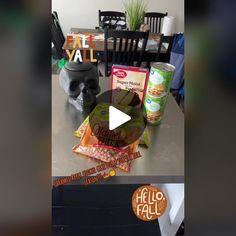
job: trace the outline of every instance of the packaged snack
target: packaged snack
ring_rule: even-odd
[[[76,131],[74,131],[74,135],[79,138],[81,138],[82,135],[86,129],[89,124],[89,117],[91,118],[96,110],[97,114],[98,113],[104,108],[105,109],[107,108],[108,104],[104,103],[100,105],[95,107],[92,111],[89,116],[86,117],[86,118]],[[123,109],[126,114],[129,114],[130,112],[130,107],[125,107],[118,105],[117,104],[117,108]],[[108,117],[109,116],[105,116],[107,122]]]
[[[145,95],[148,77],[148,69],[137,67],[126,66],[118,65],[113,65],[112,67],[112,71],[111,76],[112,74],[111,89],[112,92],[111,97],[111,102],[115,104],[129,105],[134,106],[139,106],[139,107],[143,104]],[[131,93],[125,93],[125,91],[123,90],[131,91]]]
[[[89,119],[88,118],[88,116],[81,125],[75,132],[74,130],[74,134],[77,138],[81,138],[83,134],[83,133],[86,129],[88,124]],[[145,129],[142,135],[139,140],[139,145],[146,145],[144,146],[149,147],[150,142],[149,135],[147,129]]]
[[[82,128],[83,132],[79,134],[81,138],[80,144],[74,147],[72,151],[106,162],[114,162],[115,166],[125,171],[129,171],[130,169],[131,161],[130,156],[137,151],[138,140],[130,144],[130,139],[132,140],[133,135],[137,134],[139,131],[140,124],[138,123],[138,119],[129,125],[129,128],[125,127],[121,127],[114,130],[109,130],[109,118],[106,112],[109,105],[104,103],[97,105],[89,119],[89,125],[86,120],[86,124],[82,124]],[[128,161],[122,162],[116,162],[117,159],[121,158],[121,157],[126,159]],[[126,112],[134,112],[128,107],[126,106],[122,109],[126,109]]]
[[[81,125],[80,125],[76,131],[74,131],[74,135],[78,138],[81,138],[86,129],[89,124],[89,116],[88,116]],[[139,140],[139,145],[146,145],[144,146],[148,147],[150,142],[149,137],[149,135],[147,129],[145,129]],[[92,113],[95,111],[93,109]],[[92,114],[90,114],[90,118],[92,115]],[[129,113],[129,111],[126,112]]]
[[[145,129],[142,135],[139,140],[139,145],[146,145],[144,146],[149,147],[150,141],[148,131],[149,130]]]
[[[146,95],[144,104],[145,106],[147,116],[147,120],[149,123],[157,125],[160,124],[164,111],[166,103],[169,93],[170,84],[174,74],[175,68],[174,66],[166,63],[157,62],[152,64],[149,77]]]
[[[73,150],[75,153],[79,153],[102,161],[104,162],[111,163],[109,167],[113,168],[117,167],[124,171],[129,172],[131,167],[131,162],[130,157],[133,154],[129,152],[128,149],[133,149],[135,145],[130,145],[127,150],[125,149],[119,148],[115,148],[110,146],[95,144],[89,143],[91,144],[86,145],[80,144],[74,147]],[[126,160],[122,162],[121,163],[121,159]]]
[[[89,116],[86,117],[86,118],[76,131],[74,131],[74,135],[79,138],[81,138],[82,135],[85,131],[89,123]]]

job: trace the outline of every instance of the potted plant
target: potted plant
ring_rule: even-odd
[[[129,30],[133,31],[138,30],[139,30],[140,26],[141,26],[144,15],[147,9],[147,3],[142,0],[127,0],[124,4],[127,14],[128,22],[129,26]]]

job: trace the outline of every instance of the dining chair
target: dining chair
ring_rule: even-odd
[[[144,53],[146,48],[149,32],[127,31],[121,31],[111,30],[105,29],[105,42],[104,46],[105,56],[105,76],[109,76],[111,70],[111,66],[114,64],[126,65],[139,67],[142,62]]]
[[[150,27],[150,32],[155,33],[160,33],[161,31],[161,29],[162,19],[169,14],[166,12],[167,13],[150,12],[146,12],[143,18],[143,22],[144,24],[148,24]]]
[[[56,50],[56,58],[57,56],[60,60],[62,58],[63,50],[62,48],[65,41],[65,38],[60,25],[58,16],[56,12],[53,12],[51,16],[51,27],[52,41]]]
[[[52,11],[54,12],[52,13],[59,22],[59,20],[58,13],[56,11]]]
[[[174,34],[173,36],[165,36],[162,34],[161,33],[159,42],[158,47],[155,54],[155,58],[154,62],[163,62],[169,63],[170,59],[170,55],[172,48],[174,38]],[[147,61],[147,65],[146,65],[150,70],[151,65],[153,62],[154,61]],[[163,50],[164,48],[165,52],[163,53],[162,49]]]
[[[125,13],[121,12],[113,11],[103,11],[99,10],[98,12],[99,22],[99,27],[103,29],[106,27],[107,27],[110,29],[126,29],[127,25],[126,24],[126,11]]]
[[[163,46],[161,47],[165,47],[166,51],[165,56],[165,61],[168,62],[169,62],[170,58],[170,54],[172,49],[173,43],[173,42],[175,35],[169,36],[164,36],[163,33],[160,40],[161,42],[159,43]]]

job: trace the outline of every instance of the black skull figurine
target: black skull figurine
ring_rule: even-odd
[[[100,92],[99,79],[96,67],[90,63],[69,62],[65,66],[61,71],[59,77],[59,81],[60,85],[69,96],[69,102],[75,106],[79,111],[84,112],[90,112],[96,103],[96,95]]]

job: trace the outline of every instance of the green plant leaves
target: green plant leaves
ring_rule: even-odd
[[[143,17],[147,9],[147,3],[141,0],[127,0],[129,1],[124,2],[124,4],[127,14],[129,26],[130,30],[134,31],[139,29],[142,23]]]

